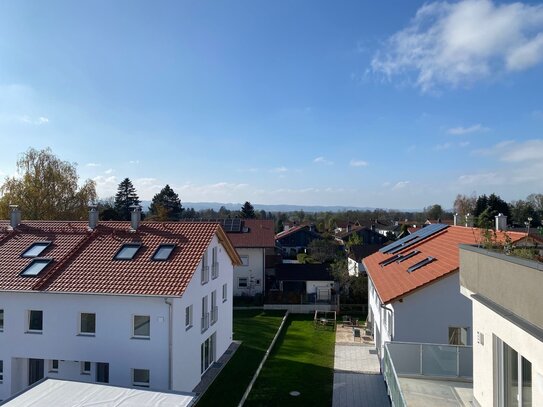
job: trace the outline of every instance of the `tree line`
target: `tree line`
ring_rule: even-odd
[[[390,224],[395,221],[423,222],[427,219],[438,220],[452,219],[454,212],[462,218],[469,214],[473,217],[475,226],[488,227],[499,212],[507,215],[510,225],[522,227],[529,222],[531,226],[539,226],[543,217],[543,194],[538,193],[532,194],[523,200],[515,200],[508,203],[496,194],[484,195],[458,195],[453,204],[453,211],[445,210],[438,204],[428,206],[421,212],[376,209],[370,210],[351,210],[339,212],[306,212],[302,210],[291,212],[276,212],[256,211],[251,203],[247,201],[239,210],[229,210],[223,206],[218,211],[211,209],[197,210],[183,207],[179,195],[167,184],[153,198],[145,217],[150,220],[168,221],[208,219],[244,218],[270,219],[275,221],[277,232],[282,231],[286,222],[313,223],[319,232],[332,232],[339,222],[356,221],[364,222],[377,221]],[[7,177],[0,187],[0,218],[9,218],[9,204],[20,205],[25,219],[46,220],[75,220],[86,219],[89,202],[96,203],[102,220],[129,220],[132,206],[142,203],[131,180],[127,177],[119,183],[116,196],[104,199],[98,199],[94,180],[85,180],[80,186],[76,164],[61,160],[48,148],[41,150],[30,148],[16,161],[17,176]]]

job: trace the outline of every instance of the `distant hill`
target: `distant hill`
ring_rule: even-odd
[[[300,211],[302,210],[306,212],[323,212],[327,211],[334,212],[338,212],[350,210],[373,210],[376,208],[368,207],[340,206],[325,206],[317,205],[313,206],[309,205],[297,205],[279,204],[275,205],[257,204],[253,204],[256,211],[264,210],[268,212],[287,212]],[[218,211],[222,205],[229,210],[238,210],[242,207],[243,203],[230,203],[208,202],[182,202],[183,208],[194,208],[195,210],[212,209]],[[151,201],[142,201],[141,204],[144,211],[147,211]]]

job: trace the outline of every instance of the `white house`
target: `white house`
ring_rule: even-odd
[[[263,294],[265,291],[267,260],[267,256],[273,256],[275,252],[275,243],[274,220],[246,219],[226,219],[221,221],[229,238],[239,255],[241,260],[241,264],[234,267],[233,288],[233,296]]]
[[[368,244],[354,245],[350,247],[347,258],[348,274],[351,276],[356,276],[365,275],[366,271],[363,263],[363,259],[368,256],[378,251],[384,245],[378,243],[376,244]]]
[[[473,316],[473,388],[474,406],[543,406],[543,299],[541,292],[543,285],[543,263],[506,255],[471,246],[462,246],[460,250],[460,280],[462,293],[472,302]]]
[[[374,336],[378,352],[382,356],[382,348],[385,342],[394,341],[465,345],[471,345],[472,325],[471,302],[460,293],[459,272],[459,252],[458,245],[462,243],[473,244],[482,237],[479,229],[441,224],[434,224],[425,227],[408,236],[382,248],[376,253],[363,260],[368,276],[369,304],[368,325]],[[509,236],[514,243],[525,238],[526,234],[510,232]],[[504,233],[498,232],[498,239],[504,239]]]
[[[153,390],[192,391],[210,365],[226,351],[232,340],[232,284],[233,266],[240,264],[240,259],[219,223],[139,222],[139,210],[134,211],[132,222],[97,222],[97,213],[91,209],[89,222],[20,222],[16,209],[10,222],[0,222],[0,401],[20,391],[45,376],[53,378],[148,388]]]

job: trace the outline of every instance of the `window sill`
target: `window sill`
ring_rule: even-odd
[[[190,326],[186,326],[186,331],[190,330],[193,326],[194,325],[188,325]]]
[[[213,320],[210,324],[210,326],[214,326],[213,325],[218,322],[218,320],[214,321]]]
[[[24,334],[31,334],[42,335],[43,333],[43,331],[33,331],[29,330],[24,332],[26,333]]]
[[[97,335],[94,333],[80,333],[78,334],[77,335],[77,336],[82,337],[94,337]]]
[[[149,388],[150,387],[149,384],[139,384],[133,383],[133,387],[145,388]]]
[[[204,285],[208,283],[209,281],[210,280],[206,281],[202,281],[201,284],[202,285]]]
[[[85,376],[89,376],[92,374],[89,372],[82,372],[80,374]]]
[[[224,304],[227,300],[228,299],[223,299],[222,301]]]
[[[150,340],[150,336],[133,336],[129,339],[140,340]]]

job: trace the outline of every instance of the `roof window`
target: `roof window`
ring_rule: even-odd
[[[164,261],[168,260],[176,246],[175,244],[161,244],[157,249],[154,254],[153,253],[152,259],[156,261]]]
[[[410,267],[406,270],[410,273],[432,262],[436,259],[432,257],[428,257]]]
[[[419,250],[415,250],[403,256],[399,256],[401,257],[397,260],[397,263],[400,263],[420,253],[420,251]]]
[[[383,261],[379,263],[381,267],[383,267],[387,265],[392,263],[400,258],[402,256],[397,254],[398,255],[395,255],[390,258]]]
[[[52,261],[52,259],[48,258],[41,258],[37,259],[34,259],[20,274],[21,276],[25,276],[34,277],[39,275]]]
[[[27,248],[22,254],[21,256],[25,258],[34,258],[40,256],[40,254],[52,243],[49,241],[45,241],[41,242],[38,242],[34,243]]]
[[[119,250],[114,257],[115,260],[132,260],[135,256],[141,247],[141,243],[130,243],[128,244],[124,244]]]

